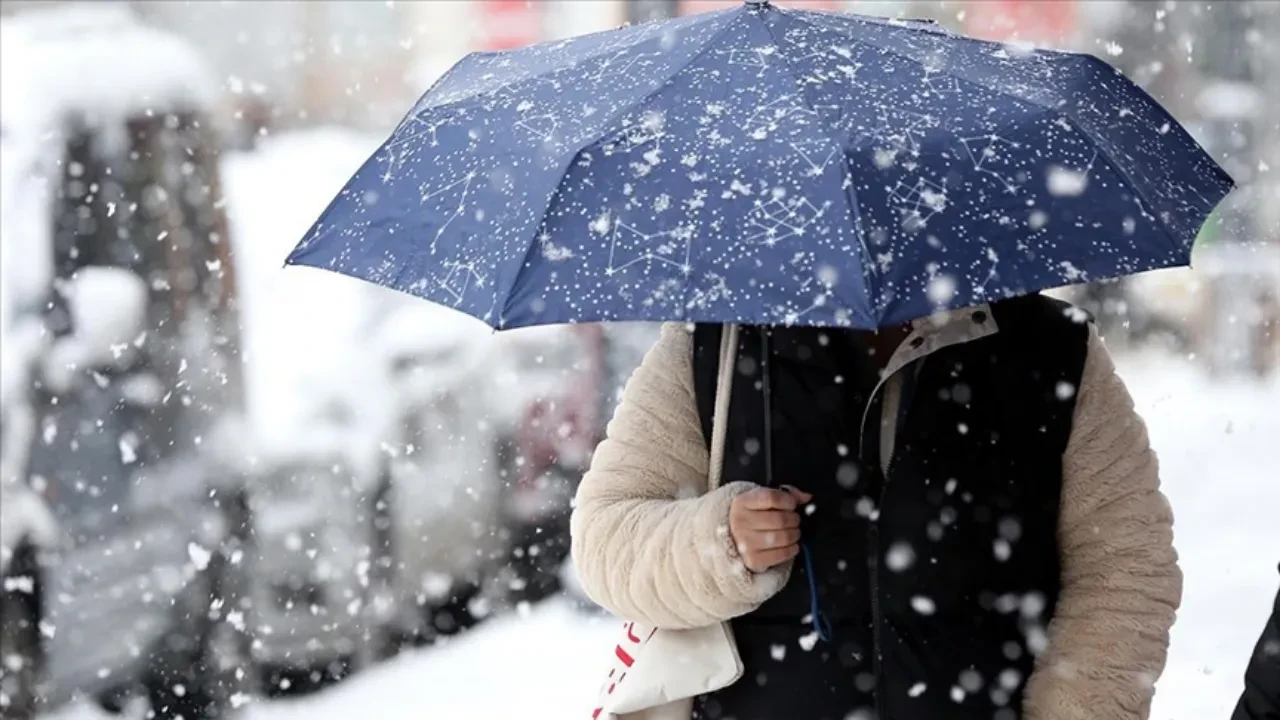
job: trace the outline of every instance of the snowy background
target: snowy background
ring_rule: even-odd
[[[339,503],[377,508],[379,483],[414,443],[458,456],[462,441],[438,429],[467,411],[493,425],[494,439],[530,436],[530,413],[582,401],[572,430],[520,443],[521,460],[492,485],[509,487],[545,440],[569,476],[582,465],[573,442],[588,443],[647,338],[646,329],[611,337],[618,356],[585,401],[572,393],[597,371],[575,360],[585,339],[566,331],[501,337],[357,282],[280,264],[328,201],[435,76],[470,49],[507,47],[720,4],[549,0],[545,2],[114,3],[112,23],[126,23],[136,41],[127,53],[94,13],[73,4],[57,22],[32,21],[31,2],[4,5],[0,245],[0,377],[5,563],[28,535],[37,544],[75,523],[33,507],[23,468],[36,431],[22,431],[32,374],[55,349],[27,324],[58,275],[48,258],[61,232],[46,210],[79,177],[65,158],[61,122],[68,111],[88,112],[108,149],[123,141],[132,118],[194,106],[204,113],[209,164],[219,181],[206,203],[224,215],[235,281],[236,328],[207,331],[236,346],[244,377],[214,367],[215,387],[243,385],[243,413],[231,407],[208,444],[226,440],[262,518],[309,513],[259,490],[277,464],[327,465],[333,448],[355,482],[334,489]],[[1102,55],[1146,87],[1198,136],[1242,185],[1197,247],[1197,266],[1068,293],[1095,312],[1150,430],[1174,513],[1186,590],[1152,717],[1161,720],[1226,718],[1241,688],[1241,673],[1280,583],[1280,487],[1271,450],[1280,432],[1280,60],[1268,39],[1280,35],[1280,5],[1272,3],[1022,2],[900,2],[814,2],[827,9],[932,17],[958,30],[1076,48]],[[337,530],[353,554],[309,559],[358,567],[358,584],[326,577],[326,592],[349,593],[318,629],[282,614],[299,649],[265,642],[256,655],[311,670],[330,650],[360,657],[350,677],[306,694],[264,700],[261,685],[233,702],[247,720],[376,718],[586,718],[618,627],[614,620],[584,607],[569,583],[552,582],[546,597],[523,598],[530,576],[486,568],[453,561],[443,579],[425,571],[407,596],[435,600],[483,569],[478,596],[462,603],[473,626],[391,654],[365,648],[374,631],[406,612],[392,588],[379,596],[372,542],[379,520],[330,516],[304,518]],[[125,670],[103,666],[92,680],[61,689],[46,718],[98,718],[99,679]],[[469,490],[443,483],[414,485],[413,513],[385,520],[401,537],[442,517],[436,497]],[[526,503],[495,490],[469,504],[518,537]],[[179,560],[203,572],[212,542],[194,537]],[[389,340],[399,329],[430,325],[437,334],[416,344]],[[487,450],[449,460],[489,471]],[[5,574],[5,593],[26,593],[25,575]],[[484,543],[460,530],[434,543]],[[104,348],[133,340],[124,330],[97,341]],[[560,497],[533,482],[535,506]],[[404,428],[415,422],[429,430],[405,442]],[[468,367],[488,368],[491,382],[478,384]],[[397,368],[407,363],[421,372],[404,381]],[[146,702],[130,701],[124,711],[144,715]],[[557,566],[538,572],[560,580]]]

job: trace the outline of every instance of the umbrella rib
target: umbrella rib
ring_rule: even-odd
[[[723,26],[716,30],[701,48],[667,75],[662,82],[652,90],[613,114],[607,121],[601,124],[602,129],[599,135],[587,140],[574,152],[567,154],[567,159],[558,173],[558,179],[546,199],[544,209],[538,216],[537,224],[522,261],[513,273],[511,280],[506,289],[500,296],[503,300],[498,323],[502,323],[507,313],[509,303],[519,277],[519,269],[527,265],[536,245],[548,211],[564,178],[575,159],[588,147],[596,143],[610,131],[618,120],[635,107],[648,101],[667,87],[674,78],[704,56],[708,51],[734,24],[744,13],[741,8],[723,12],[728,18]]]
[[[1032,98],[1021,96],[1007,90],[993,86],[971,77],[953,72],[951,68],[946,68],[943,72],[950,77],[1005,97],[1037,106],[1056,113],[1068,122],[1085,137],[1089,139],[1093,145],[1115,171],[1128,182],[1130,187],[1141,202],[1155,210],[1156,205],[1150,201],[1139,185],[1134,182],[1132,177],[1117,163],[1109,151],[1091,135],[1083,130],[1078,119],[1071,113],[1064,109]],[[913,63],[920,65],[920,61],[901,51],[876,42],[857,38],[856,40]],[[1079,53],[1059,52],[1054,55],[1065,57],[1074,62],[1103,62],[1095,57]],[[1167,224],[1160,221],[1160,226],[1164,234],[1176,251],[1182,251],[1182,245],[1176,240]],[[800,17],[801,21],[819,30],[827,30],[811,21]],[[1110,65],[1105,66],[1115,72]]]
[[[949,67],[940,71],[945,75],[1001,95],[1049,109],[1057,109],[1053,106],[1034,99],[1020,96],[1003,89],[991,86],[967,76],[957,74]],[[921,61],[895,48],[884,45],[871,39],[858,37],[855,41],[878,49],[914,64],[923,65]],[[819,31],[840,32],[831,28],[823,26],[803,17],[801,13],[794,13],[801,22]],[[1075,53],[1058,53],[1065,56],[1079,57]]]
[[[1083,130],[1076,118],[1070,113],[1059,111],[1059,116],[1074,127],[1079,132],[1092,140],[1094,148],[1107,162],[1115,172],[1123,178],[1143,205],[1150,208],[1152,217],[1157,220],[1166,238],[1172,246],[1175,252],[1190,251],[1190,244],[1179,243],[1173,234],[1167,222],[1162,221],[1156,213],[1158,208],[1145,194],[1140,185],[1136,183],[1127,171],[1114,159],[1109,150]],[[1140,208],[1145,213],[1146,208]]]
[[[856,188],[852,183],[852,175],[847,162],[841,162],[846,178],[851,181],[850,192],[840,192],[847,211],[854,219],[854,228],[859,245],[863,251],[863,265],[871,270],[870,275],[878,279],[874,260],[871,256],[865,233],[865,228],[862,222],[861,213],[856,201],[849,198],[851,192],[856,197]],[[783,56],[782,66],[795,83],[801,100],[815,115],[820,116],[820,114],[804,90],[803,84],[792,67],[790,61]],[[846,149],[844,143],[832,137],[823,128],[823,134],[842,156]],[[772,28],[767,22],[762,20],[765,31],[776,45],[783,46]],[[789,16],[793,13],[782,13]]]

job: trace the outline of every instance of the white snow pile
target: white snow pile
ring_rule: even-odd
[[[83,2],[32,10],[4,18],[0,23],[0,116],[5,132],[38,137],[70,116],[80,113],[109,127],[123,127],[121,120],[135,114],[208,107],[217,97],[217,83],[211,69],[193,47],[175,35],[139,23],[124,4]]]
[[[380,444],[392,427],[397,399],[388,377],[388,353],[402,349],[389,344],[381,325],[392,303],[414,300],[357,280],[310,268],[282,268],[283,261],[337,192],[377,146],[378,139],[348,131],[326,128],[267,138],[256,151],[226,155],[222,168],[241,302],[253,455],[266,464],[327,455],[348,462],[361,477],[369,476],[379,461]],[[407,328],[400,339],[410,342]],[[424,335],[417,342],[432,340]]]
[[[65,389],[70,386],[72,376],[83,370],[116,366],[121,359],[127,356],[146,331],[146,318],[148,291],[144,280],[132,272],[123,268],[91,266],[81,269],[61,286],[72,316],[73,333],[52,343],[45,370],[48,381],[57,389]]]
[[[22,323],[21,312],[41,302],[53,273],[50,220],[50,185],[40,173],[39,142],[20,143],[10,134],[6,133],[0,146],[0,336],[4,341],[0,349],[6,360],[0,367],[0,376],[6,383],[22,354],[16,354],[18,347],[10,347],[11,337]]]

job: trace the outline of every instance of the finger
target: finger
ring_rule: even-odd
[[[786,529],[782,530],[759,531],[752,533],[747,540],[748,547],[759,551],[783,548],[798,544],[800,540],[800,529]]]
[[[814,496],[791,485],[783,485],[782,488],[789,494],[796,499],[799,504],[805,504],[810,502]]]
[[[753,510],[796,510],[796,500],[788,493],[778,490],[767,488],[757,488],[744,493],[741,497],[745,508]]]
[[[742,523],[745,529],[762,531],[781,530],[800,527],[801,517],[796,511],[774,510],[756,510],[742,514]]]
[[[769,569],[785,562],[797,556],[799,552],[798,544],[783,548],[777,548],[753,553],[748,564],[759,571]]]

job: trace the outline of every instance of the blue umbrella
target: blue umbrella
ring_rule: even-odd
[[[498,327],[605,320],[669,320],[876,327],[1018,294],[1187,263],[1193,239],[1210,211],[1232,188],[1232,180],[1154,100],[1103,62],[1091,56],[1014,47],[956,35],[929,23],[774,8],[760,1],[742,7],[463,59],[430,90],[327,208],[287,262],[331,269],[460,309]]]

